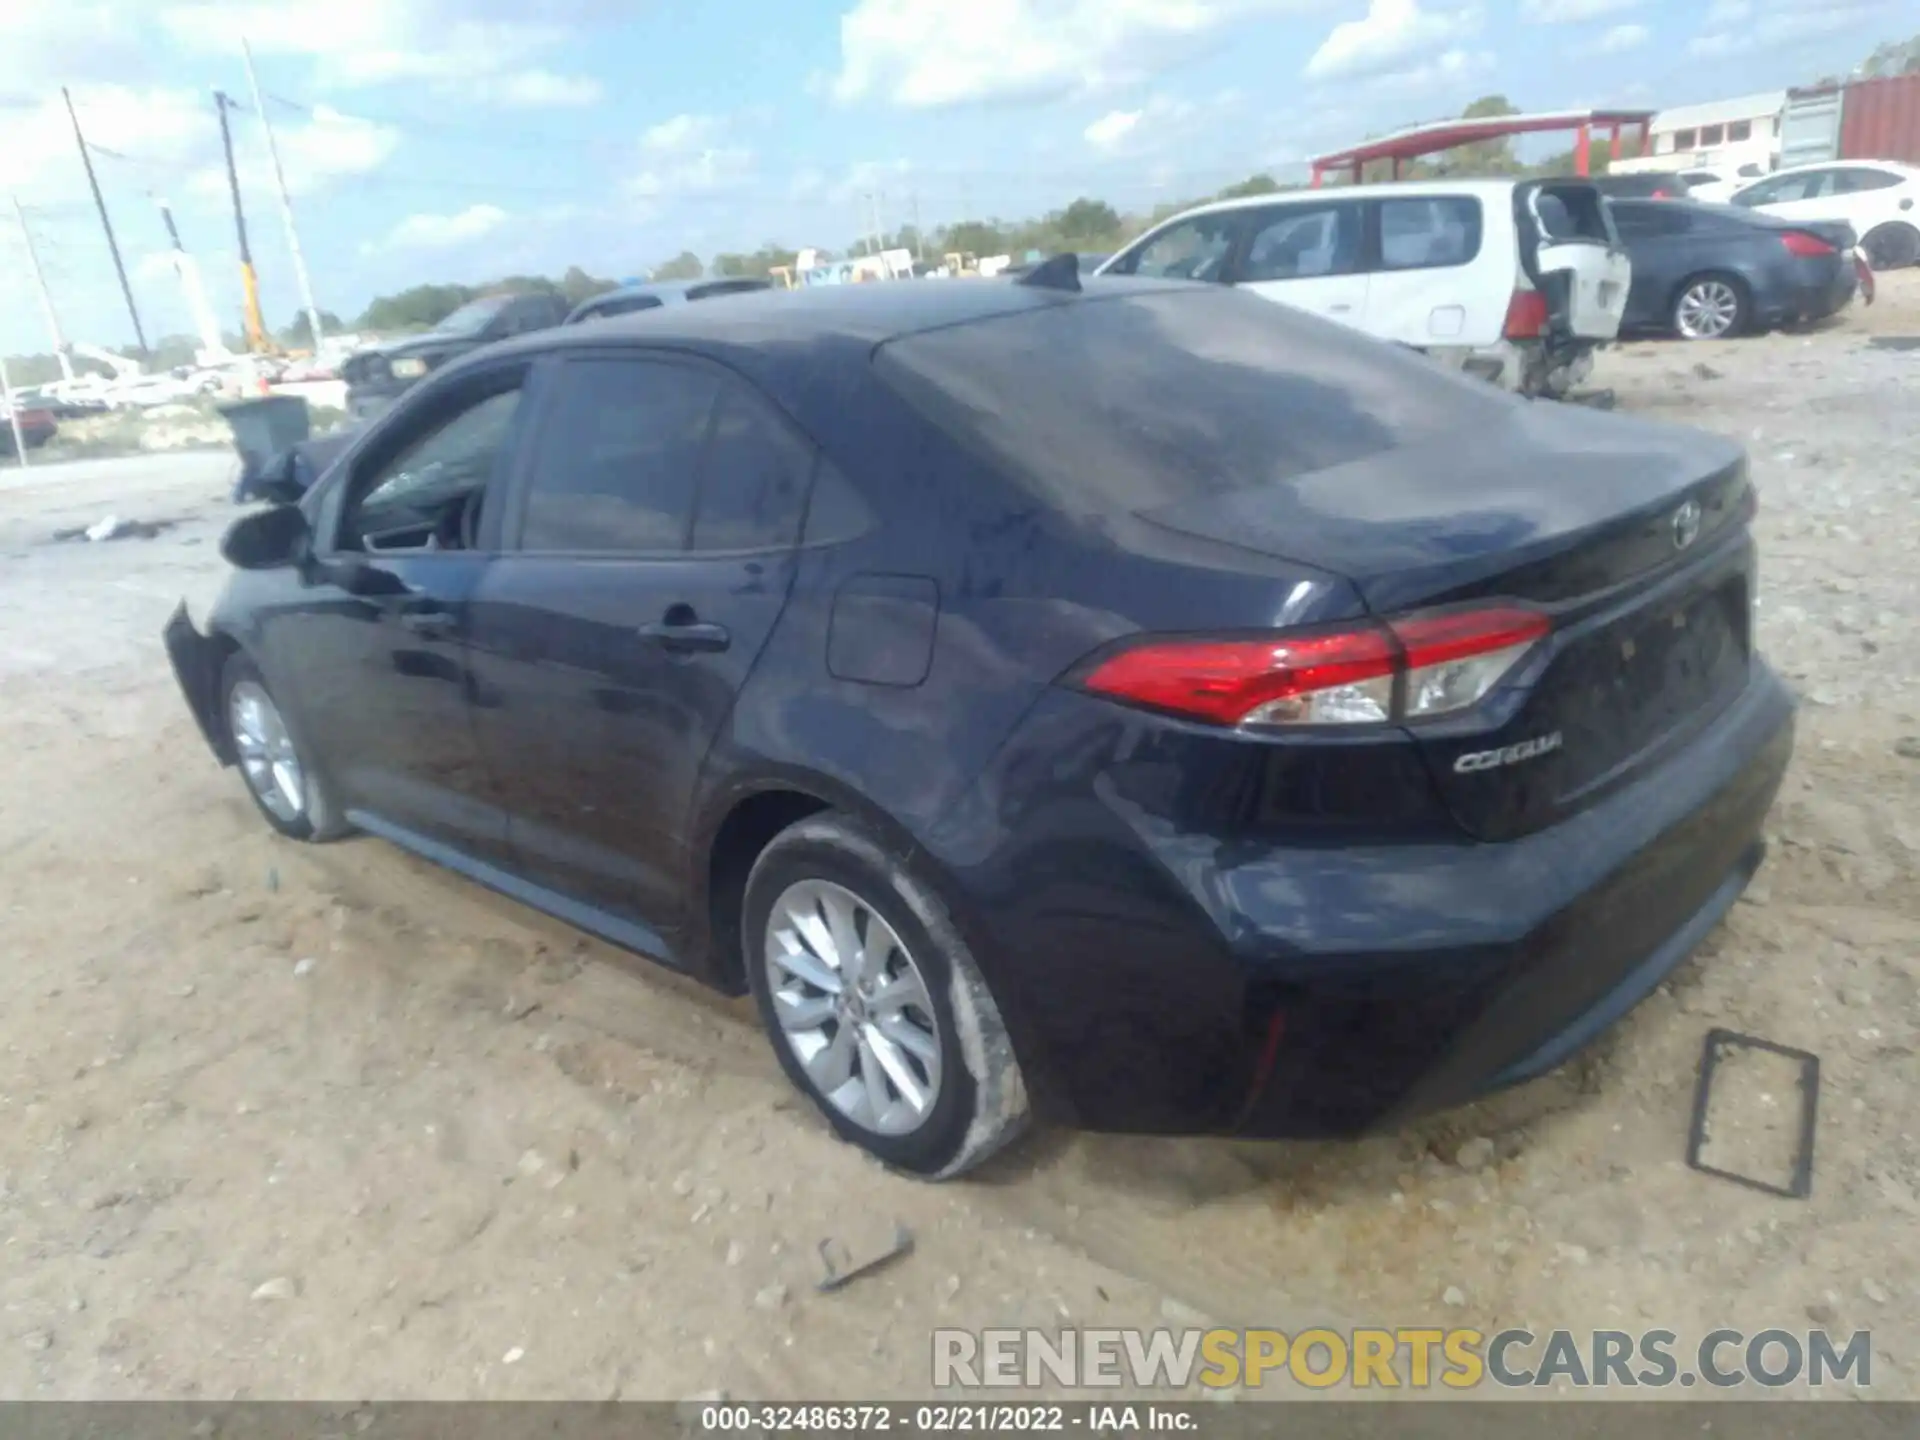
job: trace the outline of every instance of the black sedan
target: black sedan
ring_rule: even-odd
[[[1824,317],[1846,307],[1865,278],[1851,227],[1840,223],[1791,221],[1733,207],[1690,202],[1616,199],[1608,201],[1618,233],[1632,260],[1633,277],[1623,324],[1629,329],[1666,331],[1687,339],[1716,339]]]
[[[223,544],[236,570],[201,631],[180,607],[165,636],[186,699],[218,758],[238,767],[267,824],[300,841],[365,831],[730,992],[750,991],[784,1069],[843,1136],[908,1172],[945,1177],[975,1164],[1035,1117],[1089,1129],[1283,1136],[1349,1134],[1554,1068],[1654,988],[1730,908],[1762,859],[1762,826],[1791,751],[1792,700],[1752,647],[1753,497],[1741,448],[1695,430],[1516,399],[1321,320],[1216,286],[1074,276],[1070,261],[1019,284],[834,286],[677,307],[524,337],[439,370],[360,436],[300,503],[243,516]]]

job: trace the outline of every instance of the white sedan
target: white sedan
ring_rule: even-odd
[[[1875,270],[1894,269],[1920,262],[1920,167],[1889,161],[1850,161],[1796,166],[1779,170],[1733,194],[1729,203],[1794,220],[1846,221],[1861,238],[1861,246]]]

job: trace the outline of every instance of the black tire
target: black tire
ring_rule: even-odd
[[[970,1170],[1020,1135],[1029,1120],[1025,1085],[997,1007],[970,952],[941,899],[895,859],[872,831],[844,813],[828,812],[796,823],[774,838],[756,860],[745,889],[741,930],[745,972],[774,1052],[792,1083],[812,1100],[840,1137],[896,1169],[924,1179],[944,1180]],[[905,963],[923,981],[939,1043],[939,1083],[915,1129],[888,1135],[859,1122],[828,1097],[802,1063],[778,1015],[767,958],[774,906],[794,893],[792,887],[824,884],[849,894],[890,928],[905,953]]]
[[[1920,229],[1901,221],[1891,221],[1876,227],[1863,238],[1862,247],[1872,268],[1877,271],[1905,268],[1920,261]]]
[[[1745,283],[1734,275],[1709,272],[1687,277],[1675,290],[1669,309],[1673,332],[1684,340],[1727,339],[1744,334],[1751,328],[1752,302]],[[1725,328],[1706,334],[1689,321],[1689,309],[1711,292],[1727,297],[1724,303],[1729,318]],[[1720,311],[1724,305],[1716,298],[1715,310]]]
[[[242,757],[235,762],[248,794],[267,823],[281,834],[295,840],[318,843],[338,838],[351,831],[333,792],[292,722],[285,716],[257,666],[244,652],[236,651],[226,660],[221,677],[219,718],[239,758],[242,744],[235,725],[235,692],[243,686],[257,687],[271,704],[284,729],[298,763],[301,792],[297,808],[287,814],[263,797]]]

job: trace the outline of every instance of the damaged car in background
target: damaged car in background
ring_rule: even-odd
[[[1340,326],[1220,285],[1079,275],[1065,255],[1008,285],[866,285],[769,292],[545,331],[445,366],[364,431],[300,501],[242,517],[222,542],[233,573],[200,627],[179,607],[164,636],[188,708],[272,829],[301,842],[365,831],[729,993],[749,993],[783,1070],[841,1136],[907,1173],[942,1178],[973,1167],[1033,1120],[1101,1130],[1266,1137],[1350,1135],[1521,1082],[1560,1065],[1652,991],[1712,930],[1753,876],[1794,736],[1791,696],[1754,649],[1755,497],[1740,446],[1688,428],[1522,399]]]
[[[1522,395],[1562,398],[1591,374],[1594,351],[1617,338],[1632,272],[1598,191],[1588,180],[1398,181],[1249,197],[1207,204],[1164,221],[1100,266],[1101,274],[1196,280],[1235,286],[1409,348]]]
[[[347,384],[347,413],[354,422],[375,416],[430,372],[485,345],[561,324],[569,313],[566,301],[557,295],[538,293],[484,296],[458,308],[425,333],[363,349],[344,360],[339,374]]]

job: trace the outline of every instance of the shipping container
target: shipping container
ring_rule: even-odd
[[[1779,166],[1786,167],[1827,162],[1838,158],[1841,129],[1842,91],[1839,86],[1790,90],[1780,124]]]
[[[1920,165],[1920,73],[1791,90],[1781,119],[1781,166],[1828,162],[1836,159],[1891,160]]]
[[[1920,73],[1857,81],[1846,85],[1840,148],[1841,158],[1891,160],[1920,164]]]

